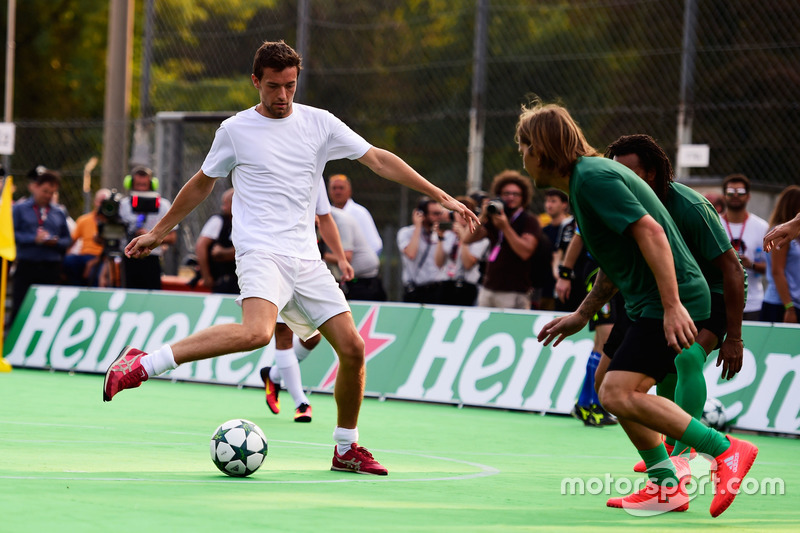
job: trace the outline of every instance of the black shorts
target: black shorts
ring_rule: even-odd
[[[616,313],[616,319],[613,327],[603,348],[603,353],[613,359],[614,355],[625,337],[626,333],[632,322],[624,308],[624,301],[619,293],[614,298],[619,297],[620,302],[618,305],[619,312]]]
[[[674,360],[677,354],[667,343],[663,328],[663,320],[644,318],[640,318],[630,324],[621,343],[616,350],[607,371],[627,371],[641,373],[654,378],[656,382],[661,382],[668,373],[675,373]]]
[[[697,323],[698,330],[705,329],[717,336],[718,342],[714,349],[715,350],[720,348],[727,332],[727,318],[725,302],[723,295],[715,292],[711,292],[711,313],[709,318]]]

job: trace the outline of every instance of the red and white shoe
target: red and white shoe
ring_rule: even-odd
[[[271,368],[268,366],[261,369],[260,372],[261,377],[265,385],[265,400],[267,405],[271,412],[277,415],[280,411],[280,402],[278,397],[280,388],[279,384],[272,381],[269,376]]]
[[[357,443],[353,443],[348,451],[342,455],[339,455],[337,446],[334,447],[334,453],[331,470],[352,472],[361,474],[388,475],[387,469],[377,462],[369,451],[365,448],[358,446]]]
[[[639,473],[646,473],[646,466],[645,461],[641,460],[633,466],[633,471]],[[664,441],[664,445],[667,451],[668,455],[671,456],[674,449],[674,445],[670,445],[665,442]],[[693,447],[690,451],[689,458],[690,460],[695,458],[697,455],[696,451]]]
[[[716,517],[723,513],[731,504],[738,493],[742,480],[752,466],[758,453],[758,448],[749,442],[729,436],[725,437],[730,441],[731,445],[726,451],[715,458],[716,465],[712,465],[712,475],[714,483],[714,494],[710,509],[711,516]]]
[[[105,375],[103,393],[103,401],[107,402],[111,401],[114,395],[123,390],[139,387],[141,383],[147,380],[149,376],[140,361],[146,353],[126,345],[120,354],[107,370]]]
[[[649,515],[670,512],[683,512],[688,510],[690,500],[686,490],[686,484],[690,479],[691,474],[688,462],[684,457],[669,457],[676,469],[677,485],[658,485],[648,480],[644,488],[625,497],[610,498],[607,502],[607,507],[621,508],[633,514]]]

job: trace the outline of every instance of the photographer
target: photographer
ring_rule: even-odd
[[[156,193],[157,182],[149,168],[140,166],[133,169],[130,178],[130,195],[120,201],[119,216],[127,226],[128,240],[148,233],[168,211],[171,205],[169,201]],[[154,249],[148,257],[141,259],[134,259],[123,257],[125,287],[130,288],[161,290],[161,257],[165,246],[177,242],[177,226],[162,240],[162,245]]]
[[[486,237],[490,240],[485,276],[478,295],[478,305],[484,307],[530,309],[530,293],[532,288],[530,279],[531,259],[542,234],[541,227],[536,217],[525,210],[532,198],[533,188],[529,180],[516,171],[506,170],[494,177],[491,189],[494,200],[484,200],[480,219],[482,224],[474,233],[466,234],[464,244],[470,244]]]
[[[110,198],[112,192],[104,187],[96,192],[94,198],[94,210],[79,217],[72,233],[72,238],[75,244],[74,253],[68,253],[64,261],[64,269],[68,282],[73,285],[84,286],[97,286],[101,259],[104,249],[104,241],[98,229],[102,226],[105,217],[101,213],[101,205]]]
[[[427,197],[421,197],[413,214],[413,224],[400,229],[397,234],[397,245],[402,254],[402,279],[404,286],[404,294],[403,301],[413,303],[440,303],[442,284],[445,278],[443,270],[435,264],[435,248],[441,245],[438,235],[438,224],[443,222],[447,214],[440,204]]]
[[[451,212],[450,217],[453,222],[443,222],[438,225],[440,246],[436,247],[435,258],[436,265],[444,269],[446,280],[443,284],[441,299],[440,303],[450,305],[475,306],[478,292],[478,282],[481,275],[479,261],[484,255],[489,245],[489,238],[484,238],[470,244],[463,244],[467,237],[471,233],[466,220],[460,214]],[[465,196],[455,197],[473,211],[476,211],[476,204],[472,198]]]

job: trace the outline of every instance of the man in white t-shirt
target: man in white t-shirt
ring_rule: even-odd
[[[764,297],[764,276],[766,272],[766,258],[763,249],[763,239],[769,228],[769,224],[763,219],[747,211],[747,207],[750,197],[750,181],[744,174],[733,174],[726,177],[723,181],[722,187],[726,204],[726,210],[720,217],[722,225],[725,229],[734,248],[737,252],[746,271],[748,284],[743,319],[748,320],[758,320]]]
[[[232,238],[235,246],[242,312],[242,324],[217,324],[149,354],[128,346],[110,365],[104,380],[104,401],[109,401],[121,390],[137,387],[144,381],[182,364],[225,354],[255,350],[271,342],[278,312],[301,338],[308,338],[318,328],[336,351],[340,363],[334,391],[338,412],[332,470],[382,475],[388,472],[365,448],[358,446],[357,420],[363,397],[365,377],[365,345],[356,328],[347,301],[320,256],[314,232],[314,207],[324,165],[331,159],[354,158],[379,175],[430,196],[449,209],[462,213],[473,225],[479,221],[470,210],[421,176],[397,156],[371,145],[329,112],[293,102],[302,59],[291,47],[282,42],[265,42],[256,52],[251,79],[259,93],[260,103],[222,122],[201,169],[183,186],[166,216],[147,234],[137,237],[124,249],[127,257],[146,257],[179,222],[209,195],[217,179],[231,174],[234,189]]]
[[[352,196],[352,187],[349,178],[343,174],[337,174],[329,177],[328,192],[333,206],[343,210],[354,218],[361,229],[371,248],[379,255],[381,254],[383,243],[373,218],[371,214],[367,208],[353,201]]]

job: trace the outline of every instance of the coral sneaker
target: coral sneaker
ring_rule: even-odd
[[[107,402],[112,400],[113,396],[122,390],[139,387],[141,383],[147,380],[149,376],[140,361],[146,353],[126,345],[117,358],[110,366],[106,372],[104,382],[103,397],[103,401]]]
[[[301,405],[296,408],[294,419],[295,422],[299,422],[306,423],[311,422],[312,418],[312,409],[310,405],[306,403],[302,403]]]
[[[633,468],[633,471],[639,473],[646,473],[646,466],[644,461],[640,460]],[[674,449],[674,445],[670,445],[665,442],[664,445],[667,451],[668,455],[671,455]],[[696,451],[693,447],[690,451],[689,460],[694,459],[697,455]]]
[[[752,443],[729,436],[725,437],[732,443],[726,451],[715,458],[716,466],[712,465],[712,474],[714,482],[714,494],[710,509],[711,516],[716,517],[723,513],[731,504],[738,493],[741,482],[752,466],[758,453],[758,448]]]
[[[677,485],[657,485],[649,480],[644,488],[625,497],[610,498],[607,502],[607,507],[622,508],[631,514],[643,516],[668,512],[682,512],[688,510],[690,500],[686,490],[686,484],[690,479],[691,474],[688,462],[684,457],[670,457],[676,469],[676,476],[679,480]]]
[[[260,370],[260,374],[265,386],[266,403],[269,409],[275,414],[279,414],[280,410],[280,404],[278,396],[280,387],[279,385],[272,381],[269,376],[271,367],[267,366]]]
[[[387,469],[374,459],[371,453],[365,448],[358,446],[357,443],[353,443],[348,451],[344,455],[339,455],[337,446],[334,447],[334,455],[331,470],[352,472],[361,474],[388,475]]]

